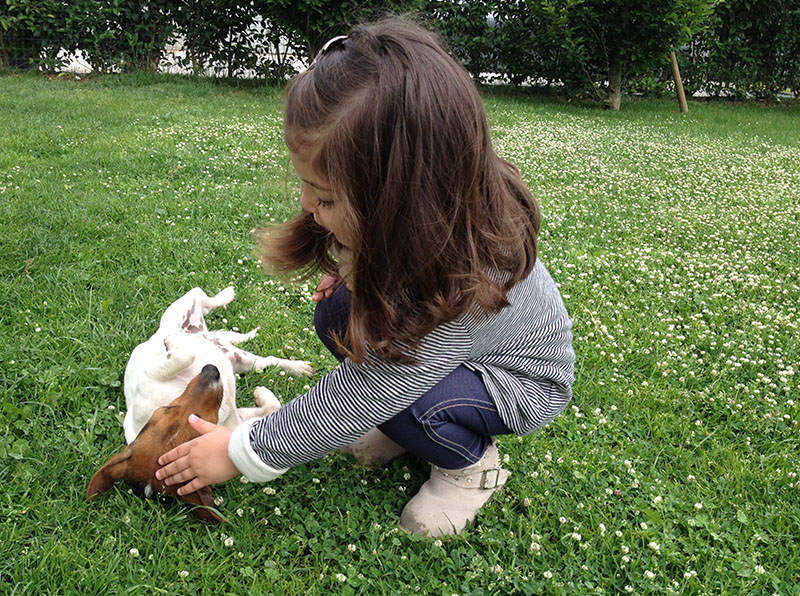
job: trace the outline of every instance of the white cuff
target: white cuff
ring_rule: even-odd
[[[250,432],[253,425],[261,419],[255,418],[245,421],[232,432],[228,446],[228,455],[238,470],[252,482],[265,482],[270,481],[284,474],[288,469],[275,469],[263,462],[253,449],[250,443]]]

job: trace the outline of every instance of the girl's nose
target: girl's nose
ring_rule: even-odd
[[[316,201],[314,198],[304,185],[300,200],[301,208],[305,211],[312,213],[316,213]]]

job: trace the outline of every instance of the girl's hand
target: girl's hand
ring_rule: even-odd
[[[333,294],[336,288],[340,285],[342,281],[340,277],[330,273],[326,273],[322,277],[311,299],[316,302],[320,302],[324,299],[329,299]]]
[[[199,437],[183,443],[160,457],[158,462],[162,467],[156,473],[156,478],[163,481],[166,486],[186,482],[185,486],[178,488],[178,495],[187,495],[209,485],[225,481],[239,475],[238,470],[228,456],[228,445],[232,431],[224,426],[220,426],[204,420],[192,414],[189,418],[189,424],[200,433]]]

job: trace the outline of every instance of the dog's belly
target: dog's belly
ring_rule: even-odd
[[[174,339],[177,335],[180,346],[170,354],[164,344],[165,333],[160,332],[144,343],[136,347],[132,353],[124,374],[124,390],[127,410],[123,423],[127,443],[131,443],[151,417],[155,410],[168,404],[182,394],[189,382],[208,364],[214,364],[219,370],[224,388],[224,394],[218,420],[222,423],[235,414],[235,379],[231,363],[219,347],[200,333],[171,334]],[[157,370],[171,358],[182,358],[189,362],[188,366],[180,370],[169,379],[157,379],[151,371]]]

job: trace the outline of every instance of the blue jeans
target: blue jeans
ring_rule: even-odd
[[[495,403],[487,391],[480,375],[461,365],[452,372],[410,406],[378,427],[384,434],[413,454],[444,469],[460,469],[476,463],[481,457],[495,435],[512,433],[499,417]],[[338,350],[332,337],[337,333],[342,337],[348,325],[350,309],[350,293],[343,284],[336,291],[333,296],[318,303],[315,310],[314,320],[316,331],[322,342],[340,362],[345,358]]]

